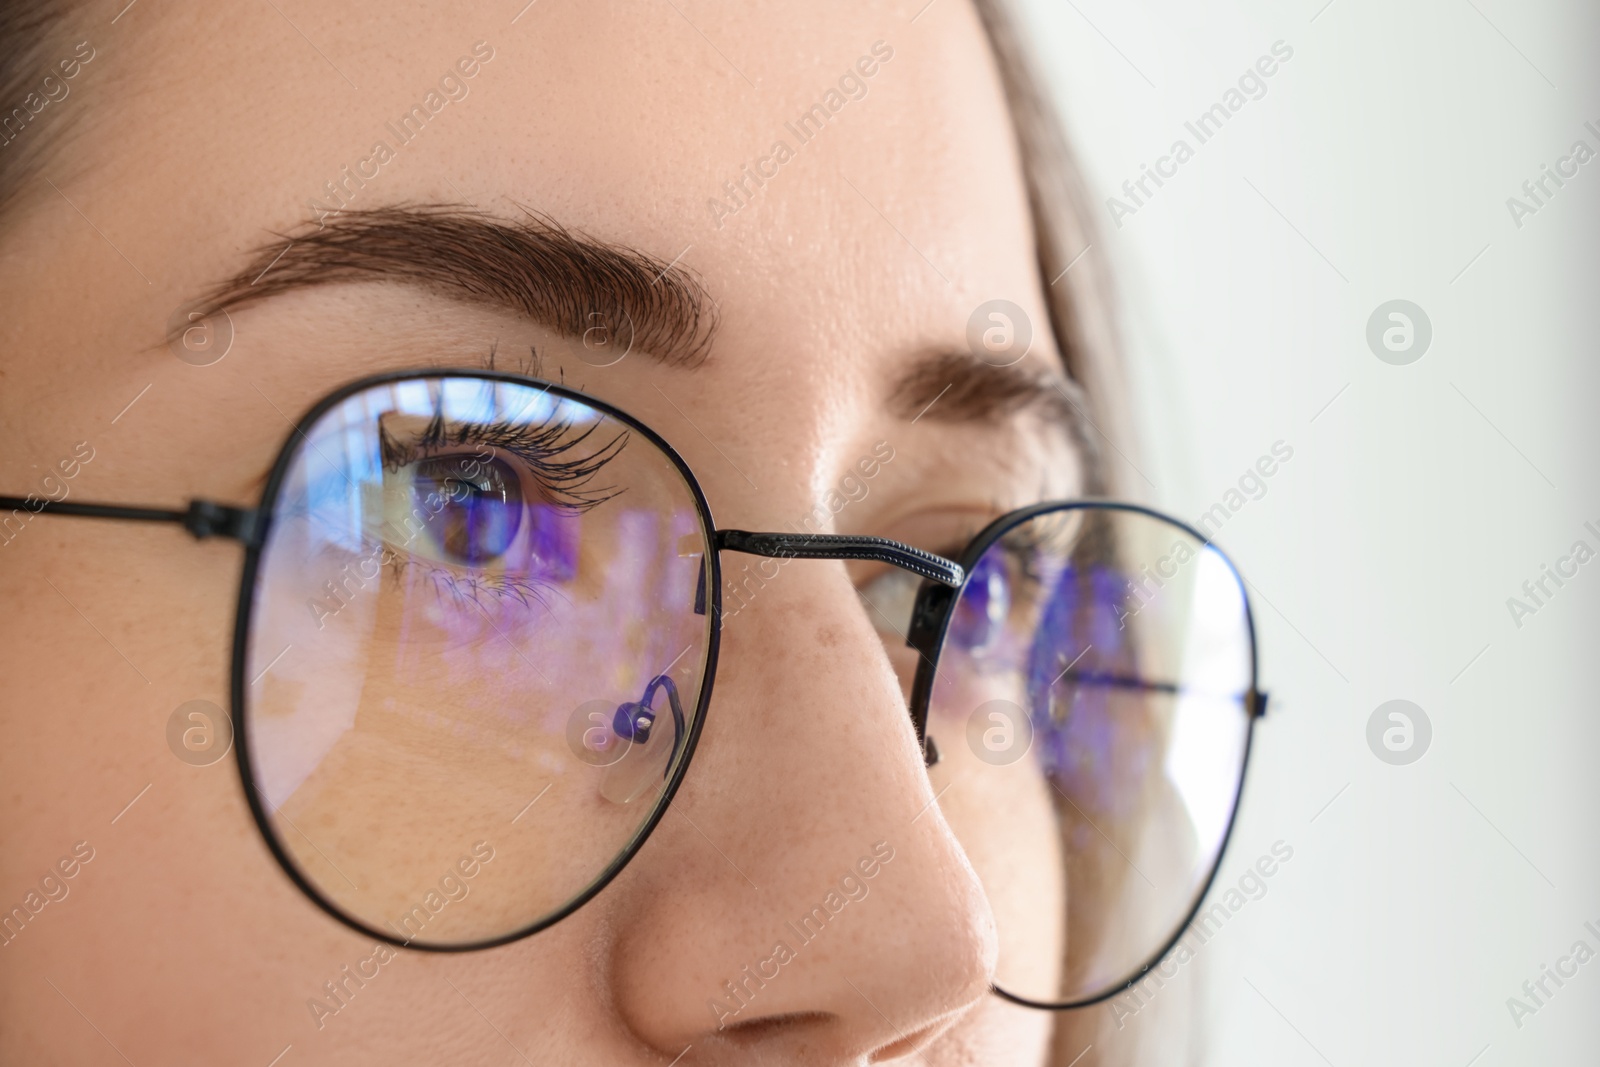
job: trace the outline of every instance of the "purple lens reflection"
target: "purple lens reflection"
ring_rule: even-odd
[[[1061,571],[1052,594],[1045,597],[1029,657],[1028,690],[1039,763],[1046,774],[1056,779],[1069,797],[1090,812],[1117,813],[1138,802],[1125,785],[1142,780],[1148,772],[1153,745],[1128,745],[1126,722],[1120,726],[1113,716],[1113,687],[1103,684],[1079,684],[1077,679],[1117,677],[1136,681],[1138,669],[1123,618],[1127,616],[1130,582],[1126,576],[1106,566],[1069,564]]]
[[[964,650],[978,653],[994,644],[1002,635],[1010,607],[1010,594],[1004,553],[990,552],[984,555],[974,567],[955,609],[950,623],[948,640]]]
[[[1030,1002],[1063,1006],[1084,1004],[1134,981],[1181,932],[1218,862],[1236,805],[1251,721],[1246,695],[1253,685],[1254,647],[1242,582],[1223,556],[1184,526],[1132,506],[1081,502],[1039,512],[1003,532],[974,562],[953,607],[929,697],[926,732],[942,758],[929,770],[932,793],[990,899],[998,936],[996,988]]]
[[[394,379],[351,392],[309,422],[285,461],[251,596],[240,743],[266,830],[287,866],[326,904],[365,933],[416,946],[462,947],[516,935],[561,914],[638,845],[683,767],[715,641],[713,614],[695,610],[695,595],[713,551],[706,517],[685,471],[640,426],[559,387],[491,377],[444,375]],[[614,715],[593,712],[644,700],[651,685],[673,691],[674,720],[627,739],[616,736]],[[621,758],[596,760],[610,742],[621,742]]]
[[[520,478],[507,462],[497,457],[466,456],[429,458],[415,464],[412,481],[414,503],[428,515],[428,526],[451,562],[480,567],[502,556],[510,548],[520,527],[525,507]]]
[[[579,534],[583,517],[546,505],[529,508],[531,551],[541,571],[553,581],[569,581],[577,574],[579,551]]]

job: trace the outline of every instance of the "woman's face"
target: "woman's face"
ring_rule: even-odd
[[[502,5],[136,5],[113,23],[74,10],[65,26],[94,56],[25,134],[58,139],[7,221],[0,270],[6,356],[0,370],[0,491],[177,507],[191,497],[251,504],[295,417],[343,382],[390,370],[485,364],[561,382],[624,410],[664,436],[694,469],[720,527],[787,531],[822,507],[833,532],[886,536],[951,554],[993,516],[1040,499],[1074,496],[1080,473],[1053,380],[1061,380],[1009,118],[978,17],[966,4],[806,4],[803,10],[691,3],[613,7],[515,0]],[[1051,1020],[990,996],[998,912],[1022,901],[986,895],[950,822],[997,854],[1043,812],[1043,799],[963,796],[959,751],[929,781],[903,693],[914,661],[884,610],[885,572],[842,562],[790,561],[725,626],[714,694],[694,764],[670,812],[632,863],[595,899],[545,932],[495,949],[454,956],[383,950],[325,915],[285,878],[255,829],[231,759],[198,768],[173,757],[166,723],[185,701],[228,702],[228,649],[241,552],[231,541],[193,542],[174,528],[38,517],[0,546],[0,665],[5,681],[0,905],[9,911],[48,874],[68,895],[45,903],[0,950],[6,1062],[467,1063],[867,1063],[921,1054],[927,1063],[1040,1062]],[[449,274],[427,217],[402,220],[375,269],[332,271],[276,233],[340,235],[378,208],[461,204],[516,225],[532,211],[593,241],[640,250],[667,271],[643,289],[695,278],[710,345],[663,327],[623,357],[538,311],[552,300],[616,306],[604,287],[529,266],[521,308],[470,293],[516,288]],[[893,852],[862,895],[731,1019],[710,1006],[876,846]],[[187,302],[231,278],[254,299],[231,311],[232,346],[210,366],[165,338]],[[1034,325],[1031,349],[1011,367],[973,355],[968,320],[990,299],[1013,301]],[[1059,894],[1051,859],[1019,849],[1005,860],[1019,887]],[[1060,956],[1059,931],[1040,919],[1039,967]],[[751,558],[726,556],[730,587]]]

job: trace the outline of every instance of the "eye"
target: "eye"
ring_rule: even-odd
[[[425,527],[445,561],[466,567],[481,567],[500,559],[514,544],[526,510],[520,476],[510,464],[497,456],[460,455],[425,458],[413,464],[410,487],[414,506],[425,519]]]
[[[899,641],[890,643],[892,648],[902,644],[908,631],[921,581],[917,576],[898,569],[888,569],[860,587],[858,593],[867,604],[867,611],[874,626],[886,642],[892,637],[899,637]]]
[[[1002,634],[1011,606],[1011,589],[1006,566],[1006,553],[997,547],[984,554],[974,567],[957,601],[949,629],[949,638],[956,646],[974,654],[981,654],[989,649]]]

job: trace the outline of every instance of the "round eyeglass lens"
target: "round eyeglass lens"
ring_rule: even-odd
[[[713,637],[707,578],[709,534],[697,494],[670,455],[636,427],[591,404],[527,383],[461,376],[404,379],[365,388],[338,401],[306,429],[283,474],[255,576],[244,669],[242,757],[265,831],[292,875],[343,918],[376,935],[422,947],[462,947],[514,936],[552,920],[597,889],[642,842],[680,777],[693,737]]]
[[[1244,591],[1228,559],[1183,527],[1132,507],[1076,505],[1049,511],[1008,528],[970,562],[968,580],[957,597],[937,664],[926,726],[942,758],[929,772],[942,809],[988,892],[999,929],[998,990],[1043,1006],[1094,1001],[1135,979],[1181,932],[1213,875],[1235,811],[1251,728],[1255,646]]]

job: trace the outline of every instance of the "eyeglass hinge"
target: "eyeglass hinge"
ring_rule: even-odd
[[[906,645],[932,657],[937,640],[939,624],[948,612],[955,595],[954,590],[946,586],[930,583],[919,591],[908,630]]]
[[[262,512],[257,509],[238,508],[198,499],[191,501],[183,519],[184,528],[196,538],[224,537],[237,540],[249,546],[258,545],[262,524]]]

